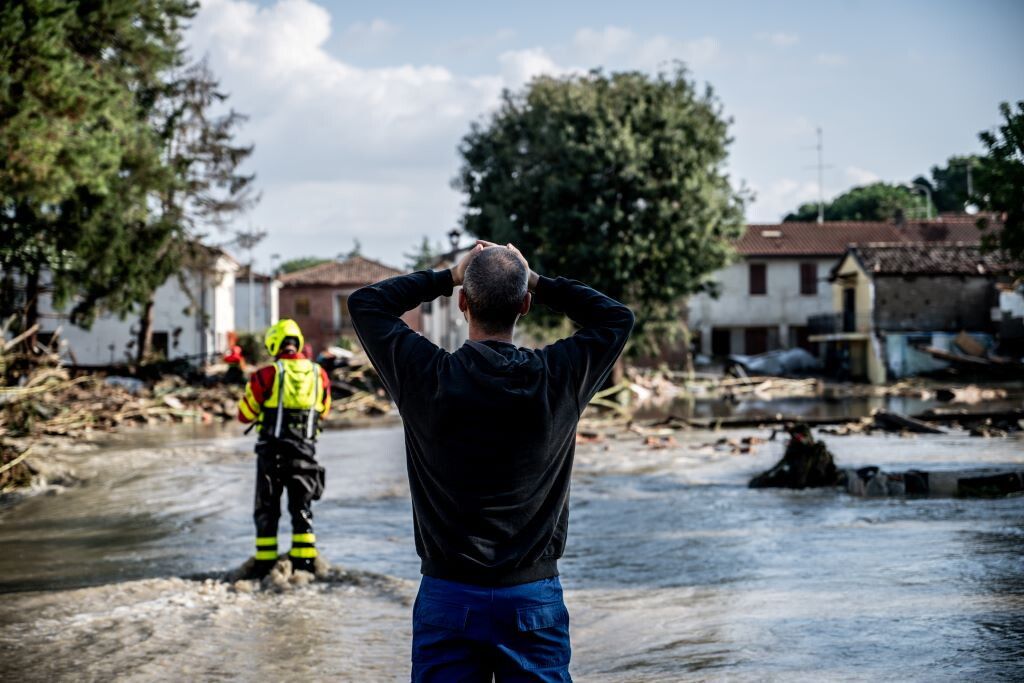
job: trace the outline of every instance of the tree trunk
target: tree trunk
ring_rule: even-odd
[[[136,362],[138,366],[142,366],[149,354],[152,338],[153,315],[154,301],[154,294],[151,293],[144,305],[142,313],[140,317],[140,326],[137,338],[137,349]]]

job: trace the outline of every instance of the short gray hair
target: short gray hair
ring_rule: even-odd
[[[491,247],[478,252],[469,263],[463,278],[463,286],[470,312],[474,320],[488,333],[503,333],[513,329],[527,292],[529,274],[526,267],[515,253],[504,247]]]

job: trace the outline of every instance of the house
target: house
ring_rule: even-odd
[[[459,287],[455,287],[451,297],[442,296],[430,302],[426,302],[421,305],[422,323],[423,334],[435,344],[451,352],[461,347],[468,337],[468,325],[463,314],[458,307],[458,295]],[[453,267],[473,248],[453,246],[451,250],[438,256],[433,266],[433,270],[441,270]]]
[[[331,261],[280,276],[280,317],[293,319],[301,326],[306,341],[315,354],[336,343],[343,337],[355,340],[355,333],[348,310],[348,297],[359,288],[401,274],[402,271],[361,256],[354,256],[342,261]],[[418,331],[422,329],[420,311],[416,309],[405,314],[403,318],[411,328]]]
[[[932,221],[884,222],[850,222],[750,224],[734,246],[738,259],[712,276],[713,290],[694,296],[689,300],[687,321],[702,354],[725,357],[731,354],[755,354],[782,348],[803,347],[816,353],[817,348],[810,340],[809,317],[832,312],[833,294],[827,281],[831,269],[850,244],[876,243],[947,242],[978,244],[980,236],[973,217],[958,217]]]
[[[240,332],[245,331],[261,334],[279,319],[279,291],[282,285],[281,281],[275,277],[263,273],[253,272],[250,278],[250,266],[242,266],[235,277],[235,317],[234,330]]]
[[[154,294],[152,329],[152,351],[169,360],[184,359],[199,364],[215,360],[228,348],[228,338],[235,326],[235,277],[240,265],[229,254],[216,247],[205,247],[200,250],[205,257],[201,264],[188,267],[179,275],[171,276]],[[50,293],[42,293],[39,302],[40,340],[48,340],[60,329],[60,338],[64,341],[63,354],[69,364],[81,366],[102,366],[135,361],[139,328],[139,316],[120,317],[109,313],[100,314],[88,330],[71,324],[65,311],[54,309]]]
[[[848,364],[847,370],[851,378],[868,380],[876,384],[944,367],[944,363],[919,350],[924,346],[949,351],[958,334],[965,331],[981,346],[991,347],[999,310],[998,278],[1006,270],[1005,265],[996,255],[983,252],[977,244],[947,243],[890,243],[866,243],[849,247],[830,273],[834,331],[812,336],[811,340],[834,344]]]

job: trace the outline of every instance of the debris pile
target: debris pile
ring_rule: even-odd
[[[42,438],[79,438],[92,433],[113,431],[123,426],[186,422],[201,423],[235,421],[244,373],[232,374],[228,364],[217,364],[198,369],[175,365],[182,374],[163,373],[148,366],[130,374],[71,371],[61,363],[56,337],[46,345],[34,343],[28,348],[35,328],[0,345],[0,494],[29,485],[37,471],[27,459],[29,446]],[[390,413],[392,404],[365,354],[349,354],[346,362],[329,366],[333,404],[327,424]]]
[[[371,417],[389,414],[392,410],[392,404],[380,379],[365,353],[347,353],[344,362],[332,365],[324,364],[331,379],[332,410],[327,422],[345,421],[361,417]]]

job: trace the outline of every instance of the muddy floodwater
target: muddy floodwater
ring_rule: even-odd
[[[561,569],[572,620],[574,677],[582,681],[778,680],[1020,680],[1024,667],[1024,499],[859,499],[834,491],[748,490],[746,480],[782,456],[782,439],[761,445],[754,455],[731,455],[702,445],[718,436],[694,431],[677,435],[679,446],[653,451],[634,434],[577,448],[569,543]],[[411,603],[418,581],[401,428],[389,427],[325,433],[319,448],[328,471],[326,497],[314,507],[317,538],[325,557],[360,576],[278,592],[247,592],[213,578],[243,561],[252,552],[253,442],[234,431],[139,432],[80,459],[86,483],[52,496],[37,496],[0,512],[0,681],[204,680],[383,681],[408,680]],[[1024,466],[1024,440],[943,436],[878,436],[825,437],[841,466],[880,465],[887,469],[957,469],[972,464]]]

